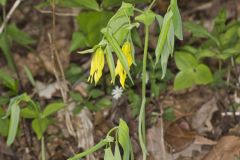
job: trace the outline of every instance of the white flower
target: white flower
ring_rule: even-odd
[[[122,87],[116,86],[115,85],[115,89],[112,90],[112,94],[113,98],[117,100],[122,96],[123,92],[123,91]]]

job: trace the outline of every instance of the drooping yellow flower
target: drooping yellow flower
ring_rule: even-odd
[[[98,48],[95,52],[92,57],[91,64],[90,74],[88,80],[89,81],[92,83],[94,78],[95,84],[98,82],[102,75],[102,73],[104,66],[104,53],[102,49],[100,48]]]
[[[117,65],[115,69],[115,73],[117,77],[118,74],[120,78],[120,83],[123,88],[124,88],[126,77],[127,77],[126,72],[123,67],[120,61],[118,59],[117,61]],[[133,62],[132,55],[131,56],[132,49],[131,51],[131,46],[130,42],[126,41],[123,45],[122,47],[122,51],[127,60],[129,68],[130,68]]]

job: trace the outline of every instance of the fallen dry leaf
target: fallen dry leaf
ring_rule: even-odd
[[[166,151],[164,144],[165,146],[165,144],[161,134],[163,132],[162,129],[161,120],[159,120],[156,126],[154,126],[151,128],[147,130],[147,147],[150,154],[150,159],[157,160],[172,160],[171,155],[167,152]]]
[[[185,122],[183,126],[181,123],[183,123],[182,120],[178,120],[170,125],[166,130],[165,137],[165,139],[168,144],[172,149],[174,152],[178,152],[185,149],[186,148],[190,145],[192,144],[195,139],[195,137],[196,133],[192,131],[186,129],[189,127],[185,128],[186,124]]]
[[[218,110],[216,98],[214,97],[200,107],[200,108],[196,113],[192,119],[191,125],[193,129],[195,129],[199,133],[203,133],[207,131],[211,131],[213,128],[212,123],[211,125],[211,120],[214,112]]]
[[[205,160],[235,160],[236,157],[240,155],[240,137],[234,136],[226,136],[224,137],[223,137],[218,141],[217,145],[213,147],[213,149],[202,159]]]
[[[49,84],[45,84],[39,81],[37,81],[36,84],[35,89],[37,93],[39,96],[40,97],[48,99],[51,99],[54,93],[58,90],[60,90],[60,85],[62,84],[60,84],[57,82],[56,82]]]

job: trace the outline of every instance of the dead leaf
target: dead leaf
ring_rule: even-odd
[[[49,84],[45,84],[39,81],[37,81],[36,84],[35,88],[37,93],[38,93],[39,97],[45,98],[47,99],[51,99],[54,93],[58,90],[60,90],[60,85],[62,84],[60,84],[57,82],[56,82]]]
[[[165,137],[166,142],[168,143],[174,152],[178,152],[185,149],[186,148],[191,144],[192,144],[195,138],[196,133],[192,131],[188,130],[185,128],[186,124],[184,122],[184,125],[181,125],[182,122],[183,124],[182,120],[178,120],[170,125],[166,130]]]
[[[151,159],[156,160],[172,160],[171,155],[166,151],[164,141],[162,137],[164,136],[162,135],[161,135],[163,127],[161,124],[161,120],[159,120],[156,126],[154,126],[151,128],[147,130],[147,147],[150,154]]]
[[[226,137],[222,137],[218,142],[217,145],[213,147],[213,149],[202,159],[205,160],[234,160],[235,157],[240,155],[240,137],[234,136],[224,136]]]
[[[192,119],[191,125],[193,129],[195,129],[199,133],[203,133],[207,131],[212,131],[213,127],[211,123],[211,120],[214,112],[218,110],[216,98],[214,97],[200,107],[200,108],[196,113],[194,117]]]
[[[217,142],[212,140],[199,135],[196,135],[195,138],[194,144],[203,145],[216,145],[217,143]]]

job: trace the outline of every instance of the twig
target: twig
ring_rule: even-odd
[[[75,17],[79,15],[76,13],[65,13],[55,12],[55,15],[58,16],[71,17]],[[52,11],[46,10],[44,10],[38,9],[39,12],[45,14],[52,14]]]
[[[23,0],[16,0],[12,7],[8,13],[2,24],[0,28],[0,35],[2,33],[7,23],[10,19],[13,13],[19,5]]]

